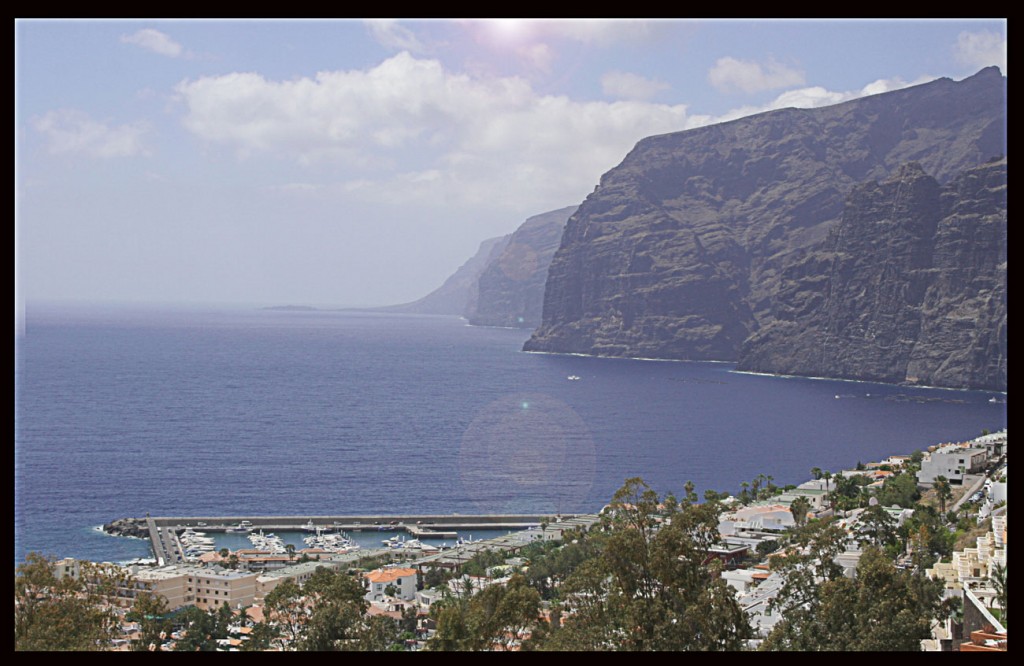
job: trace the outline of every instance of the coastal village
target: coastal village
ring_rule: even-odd
[[[308,521],[301,549],[245,521],[229,527],[250,540],[252,548],[218,549],[201,525],[153,532],[155,559],[122,565],[32,556],[16,573],[16,616],[62,585],[118,618],[97,649],[166,651],[183,649],[244,650],[354,649],[393,650],[458,649],[445,608],[466,607],[492,587],[499,602],[529,588],[527,618],[499,620],[477,649],[504,650],[537,649],[541,638],[572,624],[583,605],[571,603],[565,575],[551,565],[559,550],[580,544],[589,532],[627,529],[614,516],[637,507],[614,501],[598,514],[552,517],[495,539],[457,541],[449,548],[430,547],[417,538],[391,537],[378,548],[361,548],[346,531]],[[776,487],[771,477],[760,475],[734,494],[707,491],[703,503],[717,506],[717,533],[699,565],[713,564],[714,575],[730,587],[750,629],[741,649],[764,649],[786,613],[780,598],[792,583],[793,569],[778,564],[794,557],[818,567],[808,542],[793,537],[811,525],[827,525],[842,537],[829,562],[847,579],[854,580],[866,549],[887,552],[897,570],[920,571],[942,584],[942,602],[949,612],[930,619],[930,634],[918,640],[925,651],[1006,651],[1007,483],[1006,430],[967,441],[944,444],[839,471],[811,469],[812,479],[797,486]],[[317,644],[317,607],[342,594],[363,613],[349,624],[379,630],[372,641],[365,632]],[[670,524],[659,504],[649,517],[653,535]],[[429,535],[428,526],[387,524],[367,529],[406,529],[412,535]],[[49,586],[32,586],[39,575],[53,576]]]

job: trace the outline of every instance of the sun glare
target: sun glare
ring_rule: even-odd
[[[525,40],[528,36],[530,22],[525,20],[517,19],[493,19],[485,22],[486,32],[489,36],[492,42],[501,45],[511,45],[519,43]]]

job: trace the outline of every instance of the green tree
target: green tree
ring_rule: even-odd
[[[140,626],[140,637],[131,643],[131,650],[136,651],[148,651],[151,645],[157,647],[162,644],[171,631],[172,626],[170,621],[167,617],[168,612],[166,600],[161,596],[146,592],[142,592],[136,597],[130,610],[126,615],[126,620],[138,622]]]
[[[997,602],[1001,610],[1001,622],[1005,627],[1007,623],[1007,566],[1001,563],[996,563],[991,567],[990,574],[990,581],[996,594],[992,602]]]
[[[942,518],[935,507],[919,504],[914,507],[913,515],[898,528],[898,534],[904,543],[910,543],[919,567],[923,570],[931,566],[937,557],[948,557],[952,554],[957,535],[946,528]]]
[[[933,486],[936,492],[936,496],[939,503],[939,509],[940,513],[946,513],[946,504],[953,496],[950,481],[944,476],[940,475],[935,478]]]
[[[877,499],[882,506],[899,506],[905,508],[913,508],[921,496],[917,486],[915,475],[906,471],[902,473],[891,476],[886,479],[881,490],[877,494]]]
[[[216,651],[218,646],[216,639],[224,636],[217,636],[217,610],[207,613],[195,606],[188,606],[177,619],[177,623],[183,628],[182,637],[177,640],[174,651],[201,651],[205,652]]]
[[[267,620],[276,626],[276,635],[273,640],[272,645],[283,649],[296,644],[301,636],[307,621],[307,616],[302,592],[297,584],[289,577],[277,585],[264,599],[264,610]]]
[[[522,575],[514,574],[505,585],[490,585],[468,598],[453,598],[437,604],[431,609],[437,623],[436,633],[427,644],[430,650],[479,650],[508,649],[513,645],[518,644],[538,626],[539,616],[540,593],[530,586]]]
[[[270,649],[273,643],[278,637],[278,632],[275,626],[265,621],[254,624],[248,639],[242,642],[241,651],[264,651]]]
[[[879,549],[869,546],[863,553],[858,564],[856,576],[852,579],[836,576],[804,590],[803,606],[790,608],[762,645],[763,650],[841,651],[920,651],[920,641],[930,636],[931,622],[943,612],[940,606],[942,583],[927,578],[920,572],[897,569],[889,558]]]
[[[566,581],[562,602],[566,608],[564,628],[551,634],[549,647],[568,649],[683,650],[718,650],[739,649],[750,634],[750,627],[731,590],[719,576],[720,567],[709,551],[719,538],[717,527],[720,508],[717,503],[694,504],[688,494],[681,503],[670,495],[662,499],[639,478],[629,479],[613,498],[609,532],[598,555],[582,563]]]
[[[376,622],[369,624],[363,619],[368,605],[363,597],[364,591],[358,580],[352,576],[319,566],[306,582],[302,590],[304,594],[303,603],[311,608],[302,638],[297,644],[298,649],[316,651],[360,649],[360,645],[378,645],[382,627]],[[388,649],[382,647],[365,649]]]
[[[69,577],[56,578],[54,571],[54,560],[36,553],[28,553],[25,562],[15,567],[15,650],[50,651],[72,651],[103,650],[108,648],[118,623],[116,614],[103,604],[102,594],[104,586],[116,584],[107,572],[86,562],[79,563],[81,574],[80,580]],[[95,584],[90,590],[82,580],[90,580]]]
[[[790,511],[798,528],[806,524],[808,519],[808,514],[811,509],[810,501],[804,496],[799,496],[790,504]]]
[[[780,573],[783,578],[783,585],[771,605],[773,611],[778,611],[791,622],[788,626],[799,626],[807,622],[817,611],[819,588],[821,584],[840,579],[843,571],[835,562],[835,558],[845,550],[846,532],[838,527],[833,519],[810,522],[802,528],[793,531],[791,535],[793,547],[786,554],[773,556],[769,563],[772,570]]]
[[[895,519],[879,505],[869,507],[862,512],[859,518],[859,524],[857,528],[857,539],[861,546],[871,545],[881,549],[897,544],[897,527]]]
[[[848,477],[838,473],[835,477],[835,489],[834,493],[836,502],[840,509],[846,511],[857,508],[863,505],[865,498],[862,492],[863,487],[868,481],[867,477],[860,475],[852,476]]]
[[[392,651],[405,650],[398,623],[393,618],[385,616],[373,616],[368,619],[350,649],[361,651]]]

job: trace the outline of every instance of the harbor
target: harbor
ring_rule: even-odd
[[[515,538],[518,533],[534,531],[541,527],[544,534],[550,525],[553,534],[558,527],[566,528],[581,521],[588,522],[594,518],[590,515],[488,514],[449,515],[269,516],[214,516],[126,518],[105,525],[103,530],[110,534],[149,538],[154,556],[159,564],[191,560],[197,552],[189,550],[189,543],[182,540],[180,536],[200,530],[202,535],[208,533],[258,535],[277,532],[299,532],[318,536],[323,533],[386,532],[394,535],[387,540],[399,544],[425,540],[453,540],[457,547],[469,546],[459,536],[460,532],[508,532],[502,538],[514,538],[517,544],[536,538],[533,534]],[[444,558],[454,564],[464,558],[456,553],[450,553]],[[212,550],[212,539],[201,549]],[[431,553],[428,557],[439,557],[442,553]]]

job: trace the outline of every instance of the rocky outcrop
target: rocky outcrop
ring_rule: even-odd
[[[738,369],[764,372],[970,388],[1006,390],[1006,159],[966,171],[943,188],[916,163],[903,166],[890,180],[862,185],[849,196],[841,220],[822,249],[809,252],[783,272],[771,322],[749,338],[742,351]]]
[[[905,163],[915,161],[939,183],[1006,151],[1006,81],[994,67],[959,82],[946,79],[819,109],[783,109],[712,126],[644,139],[610,172],[570,218],[549,269],[541,325],[526,344],[525,350],[701,360],[737,360],[747,339],[774,321],[784,276],[816,267],[806,261],[821,249],[841,217],[847,197],[859,183],[888,179]]]
[[[430,293],[414,302],[377,308],[380,311],[420,314],[438,314],[463,316],[468,311],[476,307],[478,284],[479,277],[488,264],[498,256],[508,243],[511,234],[482,241],[475,255],[468,260],[439,287]]]
[[[103,525],[102,530],[106,533],[113,536],[131,537],[135,538],[150,539],[150,534],[145,519],[129,518],[122,518]]]
[[[478,298],[467,310],[466,316],[470,324],[477,325],[534,328],[540,324],[548,268],[555,252],[559,246],[565,224],[571,214],[577,209],[575,205],[528,218],[513,234],[501,253],[491,260],[478,277]]]

